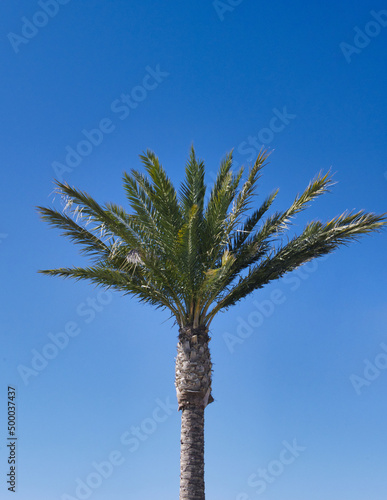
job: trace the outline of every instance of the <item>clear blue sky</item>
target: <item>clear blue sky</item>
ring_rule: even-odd
[[[76,248],[38,218],[35,205],[61,205],[52,195],[54,176],[88,191],[101,202],[126,203],[121,185],[122,171],[141,167],[138,155],[148,147],[156,152],[176,185],[180,184],[191,142],[207,166],[209,185],[223,155],[234,147],[236,163],[248,165],[262,143],[273,151],[258,190],[262,196],[279,187],[276,209],[284,209],[317,172],[332,168],[338,185],[296,220],[295,233],[308,221],[318,217],[325,221],[349,208],[385,213],[387,206],[386,78],[387,12],[385,2],[254,2],[250,0],[177,2],[76,0],[2,2],[0,19],[1,93],[1,189],[0,204],[1,304],[0,321],[1,349],[0,448],[1,498],[12,498],[7,489],[6,411],[7,385],[17,388],[17,500],[121,499],[178,499],[180,416],[175,407],[174,366],[177,331],[165,312],[155,311],[119,294],[104,294],[90,285],[37,275],[37,269],[86,263]],[[343,248],[324,261],[316,261],[243,301],[213,322],[211,331],[214,368],[213,391],[215,402],[206,409],[206,492],[210,500],[344,500],[384,500],[386,491],[387,379],[386,232]]]

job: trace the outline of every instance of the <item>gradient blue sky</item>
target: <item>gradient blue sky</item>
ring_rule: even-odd
[[[293,231],[300,231],[306,221],[318,217],[325,221],[349,208],[385,212],[387,191],[386,10],[378,22],[373,14],[387,8],[385,2],[254,2],[250,0],[217,2],[94,1],[50,3],[23,0],[3,3],[0,9],[1,102],[1,193],[0,200],[1,304],[0,321],[1,349],[0,448],[1,498],[12,497],[6,488],[6,386],[17,387],[17,500],[121,499],[178,499],[180,416],[175,406],[174,363],[177,331],[165,312],[155,311],[119,294],[105,295],[90,285],[50,278],[37,274],[37,269],[85,263],[76,248],[38,218],[35,205],[61,205],[53,195],[53,177],[65,166],[62,178],[100,200],[126,204],[121,183],[122,171],[141,167],[138,155],[148,147],[156,152],[176,185],[180,184],[191,142],[205,161],[210,185],[223,155],[234,147],[236,164],[248,164],[262,142],[273,151],[259,186],[262,197],[279,186],[280,190],[275,209],[284,209],[317,172],[332,168],[338,185],[297,219]],[[263,289],[216,319],[211,326],[215,402],[206,410],[206,492],[210,500],[344,500],[384,500],[387,487],[386,468],[387,357],[386,254],[387,233],[366,238]],[[71,166],[65,164],[68,146],[89,153]],[[47,347],[64,330],[73,335],[63,349]],[[101,126],[104,132],[93,136],[95,145],[82,144],[88,132]],[[42,351],[52,358],[27,376]],[[104,466],[105,479],[94,467],[109,460],[115,465]],[[364,384],[355,391],[352,375],[363,377]],[[46,3],[51,5],[51,18],[38,13]],[[122,95],[131,94],[131,107],[123,108]],[[76,489],[79,481],[90,482],[91,490]],[[267,480],[258,478],[258,469],[271,471]],[[295,441],[302,451],[284,452]],[[224,339],[240,338],[231,348]],[[377,372],[365,359],[380,366]]]

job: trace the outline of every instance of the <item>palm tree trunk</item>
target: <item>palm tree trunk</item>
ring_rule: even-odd
[[[175,381],[179,410],[182,410],[181,439],[181,452],[180,463],[181,467],[180,484],[180,500],[205,500],[204,469],[204,411],[206,406],[214,400],[211,394],[212,366],[208,344],[209,340],[207,329],[202,327],[197,328],[185,327],[180,329],[176,363],[176,377]]]
[[[180,500],[205,500],[204,470],[204,408],[187,408],[182,410],[181,435],[180,480]]]

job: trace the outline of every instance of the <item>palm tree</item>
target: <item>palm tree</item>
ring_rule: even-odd
[[[301,234],[282,243],[279,239],[288,228],[294,216],[306,208],[313,199],[326,192],[333,183],[328,173],[318,175],[284,212],[276,212],[262,220],[276,198],[278,190],[270,194],[257,209],[250,210],[255,188],[268,155],[264,151],[260,153],[240,189],[243,167],[236,173],[232,172],[232,154],[228,154],[223,160],[208,199],[206,193],[204,163],[198,160],[192,147],[185,171],[185,180],[177,192],[155,154],[149,150],[140,157],[148,176],[135,170],[124,174],[124,187],[132,212],[128,213],[121,207],[111,203],[102,206],[86,193],[57,181],[58,190],[67,202],[63,211],[39,207],[43,220],[62,230],[62,234],[81,246],[82,251],[93,260],[90,266],[53,269],[40,271],[48,275],[85,280],[137,296],[140,301],[169,310],[179,329],[175,379],[178,407],[182,412],[180,500],[204,500],[204,410],[213,400],[211,389],[212,367],[209,346],[209,328],[216,314],[229,308],[254,291],[313,259],[324,255],[364,234],[380,230],[387,222],[386,214],[378,215],[364,211],[344,213],[326,223],[315,221],[307,224]]]

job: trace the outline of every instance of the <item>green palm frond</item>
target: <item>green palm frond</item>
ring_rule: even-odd
[[[234,205],[229,218],[228,234],[232,232],[237,224],[239,223],[251,204],[256,184],[260,176],[268,155],[264,152],[260,152],[252,168],[250,169],[248,177],[239,193],[235,198]]]
[[[239,267],[244,261],[246,256],[251,254],[256,255],[254,251],[254,241],[251,235],[256,226],[263,216],[269,209],[278,194],[279,190],[278,189],[267,197],[262,204],[259,209],[255,210],[252,215],[248,217],[241,228],[236,230],[232,240],[229,245],[229,250],[238,255]],[[243,245],[247,239],[247,244]],[[255,248],[259,247],[256,243]],[[237,271],[243,268],[244,266]]]
[[[155,208],[145,189],[140,185],[138,183],[134,177],[130,177],[126,172],[124,175],[124,186],[128,200],[134,211],[135,212],[133,216],[134,222],[144,235],[147,241],[149,241],[151,246],[158,250],[163,247],[163,243],[159,229],[157,225],[157,213]]]
[[[193,205],[197,206],[199,220],[203,218],[204,198],[205,200],[206,186],[204,180],[205,171],[203,162],[197,160],[193,146],[192,145],[190,152],[190,156],[185,169],[186,180],[181,184],[180,191],[180,205],[186,217],[190,212]]]
[[[169,301],[162,289],[157,289],[152,281],[147,281],[144,277],[138,276],[134,268],[129,271],[123,272],[100,265],[97,266],[84,268],[75,267],[71,268],[62,268],[51,270],[43,270],[38,272],[52,276],[58,276],[64,278],[72,278],[78,281],[83,280],[89,281],[97,285],[115,289],[126,294],[131,294],[137,297],[141,302],[148,303],[159,308],[166,308],[170,310],[177,316],[180,316],[173,302]]]
[[[231,169],[232,167],[233,155],[232,151],[224,157],[221,161],[219,170],[215,181],[211,191],[210,197],[207,208],[208,213],[212,204],[219,198],[221,190],[223,189],[224,184],[229,177],[229,175],[231,179],[232,173]]]
[[[171,231],[171,228],[177,228],[181,227],[183,218],[177,197],[176,191],[173,185],[155,154],[148,149],[145,155],[139,155],[153,183],[149,182],[144,175],[132,169],[132,175],[147,194],[158,214],[157,220],[166,230]]]
[[[271,255],[250,270],[247,276],[239,279],[239,281],[217,305],[206,319],[209,322],[218,311],[233,305],[256,289],[260,288],[272,281],[276,280],[307,262],[313,259],[330,253],[341,245],[357,239],[364,234],[381,230],[387,223],[387,214],[377,215],[360,211],[355,213],[344,213],[324,224],[318,221],[308,224],[301,235],[293,238],[285,245],[273,250]]]
[[[215,266],[216,262],[219,262],[224,250],[230,239],[230,235],[232,228],[230,221],[234,216],[230,208],[236,196],[237,191],[243,172],[243,166],[234,176],[229,168],[232,157],[229,155],[223,163],[223,169],[218,176],[204,215],[202,236],[203,242],[202,253],[207,256],[205,263],[207,268],[211,268]]]
[[[270,247],[273,238],[287,230],[292,219],[296,214],[306,209],[311,201],[328,191],[329,187],[334,184],[328,173],[324,175],[319,174],[307,187],[301,195],[297,195],[291,206],[285,212],[278,212],[267,218],[258,231],[250,230],[250,234],[243,241],[243,237],[238,238],[232,250],[236,254],[237,258],[234,274],[235,275],[250,266],[262,257]],[[275,198],[278,192],[278,190],[268,197],[261,208],[265,213]],[[260,218],[260,212],[255,216]],[[247,228],[249,231],[250,224]]]
[[[63,230],[62,235],[69,237],[70,241],[82,245],[82,253],[98,258],[105,258],[109,256],[111,252],[111,245],[110,247],[94,234],[78,224],[72,218],[65,214],[59,212],[55,210],[43,207],[37,207],[37,208],[41,215],[42,219],[49,223],[52,226]]]
[[[119,237],[130,246],[136,248],[140,247],[140,241],[136,238],[136,234],[131,227],[129,217],[124,222],[111,211],[103,207],[99,204],[88,194],[71,187],[66,183],[57,182],[57,186],[62,194],[68,197],[68,203],[71,212],[76,217],[80,214],[83,219],[91,226],[93,231],[99,231],[102,237],[109,239],[115,236]]]

